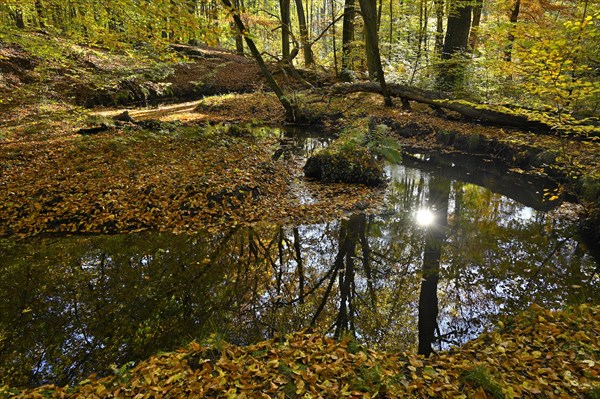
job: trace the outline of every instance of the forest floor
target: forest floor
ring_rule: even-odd
[[[98,49],[84,48],[58,39],[35,35],[27,40],[39,46],[52,39],[53,58],[36,57],[22,38],[0,42],[0,237],[8,238],[50,234],[122,233],[146,229],[181,232],[225,227],[264,219],[293,224],[329,220],[355,210],[375,211],[382,200],[382,189],[340,184],[325,185],[303,179],[300,164],[272,157],[282,144],[275,129],[249,130],[230,126],[283,126],[283,111],[275,96],[265,90],[255,65],[249,60],[221,50],[200,49],[197,56],[185,58],[176,54],[159,60],[143,52],[115,55]],[[555,314],[536,308],[493,333],[487,334],[459,349],[426,360],[410,355],[399,357],[350,347],[350,342],[335,343],[323,337],[301,334],[288,337],[280,343],[268,342],[241,349],[222,343],[217,355],[197,343],[179,352],[150,359],[113,377],[87,380],[72,388],[44,387],[24,393],[23,397],[130,397],[152,393],[158,397],[301,397],[305,394],[326,397],[398,397],[435,395],[442,397],[600,397],[599,309],[587,307]],[[593,209],[600,194],[600,143],[483,126],[456,118],[441,118],[427,107],[415,104],[412,110],[385,107],[379,95],[359,93],[342,96],[330,96],[326,86],[331,80],[308,72],[316,88],[306,89],[280,72],[275,76],[319,124],[309,127],[336,134],[348,128],[366,126],[370,117],[389,126],[402,145],[428,150],[465,151],[500,160],[521,173],[549,174],[562,180],[566,191],[573,191]],[[104,125],[108,128],[93,135],[81,134],[80,129]],[[113,121],[125,109],[137,123]],[[6,397],[17,392],[4,389]]]
[[[31,390],[0,388],[0,396],[18,398],[254,398],[459,398],[584,398],[595,399],[600,397],[600,307],[581,306],[554,313],[536,306],[499,324],[495,330],[481,335],[458,349],[437,353],[426,359],[416,354],[379,352],[361,347],[349,339],[338,341],[315,334],[297,333],[243,347],[238,347],[216,339],[201,343],[194,342],[178,351],[154,356],[133,366],[116,369],[114,375],[101,378],[94,375],[72,387],[44,386]]]

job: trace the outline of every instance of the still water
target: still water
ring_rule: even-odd
[[[544,202],[542,186],[549,183],[511,173],[499,166],[471,159],[430,155],[405,158],[405,164],[389,166],[385,208],[379,215],[356,214],[328,223],[290,227],[264,223],[213,234],[175,235],[151,232],[112,236],[41,238],[24,241],[0,241],[0,383],[15,386],[73,383],[92,372],[109,373],[112,365],[121,365],[217,333],[228,341],[242,344],[309,327],[335,336],[350,333],[373,348],[427,352],[463,343],[494,324],[495,317],[516,312],[534,302],[552,308],[584,302],[599,303],[600,268],[585,243],[577,238],[577,223],[568,217],[569,206]],[[427,208],[431,224],[418,223],[415,214]],[[318,140],[304,140],[318,148]]]

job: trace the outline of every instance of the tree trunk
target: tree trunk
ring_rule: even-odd
[[[282,58],[291,62],[290,57],[290,0],[279,0],[280,6],[281,19],[282,27],[281,35],[282,41]]]
[[[283,91],[273,77],[271,73],[268,69],[261,55],[252,39],[251,39],[246,35],[243,36],[249,49],[256,61],[271,90],[275,93],[285,110],[286,120],[292,122],[297,122],[300,117],[298,106],[290,101],[285,95]],[[248,32],[240,16],[238,11],[232,4],[230,0],[221,0],[226,7],[232,12],[232,16],[240,32]]]
[[[443,47],[444,38],[443,35],[443,28],[444,6],[444,0],[435,0],[436,22],[436,29],[435,50],[436,54],[441,54]]]
[[[471,22],[472,6],[463,4],[451,11],[448,20],[446,33],[441,57],[444,62],[440,66],[437,84],[440,89],[445,90],[451,90],[461,83],[464,68],[463,61],[458,57],[466,52],[467,48]]]
[[[369,79],[372,81],[378,81],[377,75],[378,71],[377,62],[375,52],[375,48],[373,47],[374,39],[372,35],[372,29],[369,28],[368,25],[376,26],[376,22],[374,17],[372,21],[367,22],[367,15],[363,13],[364,25],[363,32],[365,40],[365,53],[367,64],[367,68]],[[371,3],[371,0],[359,0],[362,11],[363,6],[363,2]]]
[[[17,7],[14,12],[9,12],[11,17],[15,22],[16,27],[20,29],[24,29],[25,27],[24,19],[22,10],[18,7]]]
[[[244,55],[244,48],[243,43],[244,41],[243,36],[239,29],[235,26],[235,21],[233,24],[233,28],[236,33],[235,36],[236,49],[236,53],[239,55]],[[242,5],[240,0],[235,0],[235,6],[238,11]]]
[[[308,27],[307,29],[306,17],[303,5],[302,0],[295,0],[295,2],[298,19],[300,34],[300,40],[303,51],[304,59],[304,63],[306,67],[311,66],[315,64],[314,57],[311,46],[309,42]]]
[[[356,11],[355,10],[355,0],[345,0],[342,33],[342,51],[341,68],[342,66],[340,77],[343,81],[352,81],[352,72],[354,69],[352,58],[352,43],[354,40],[354,20]]]
[[[512,9],[510,17],[510,21],[511,25],[508,36],[508,43],[504,52],[504,60],[508,62],[512,62],[512,52],[513,44],[515,39],[514,32],[517,23],[520,10],[520,0],[516,0]]]
[[[468,49],[472,54],[476,54],[476,50],[478,37],[478,32],[480,24],[481,17],[483,4],[483,0],[477,0],[473,6],[473,16],[471,25],[471,29],[469,35],[469,44]]]
[[[332,48],[334,63],[334,68],[335,74],[337,77],[338,73],[338,60],[337,55],[336,34],[336,30],[335,23],[336,19],[335,10],[335,2],[334,0],[330,0],[330,7],[331,17],[332,25],[331,23],[332,35],[331,34],[332,42]]]
[[[393,104],[387,88],[379,51],[376,15],[376,7],[375,0],[359,0],[361,11],[365,26],[365,36],[367,59],[372,58],[373,66],[375,70],[375,74],[371,75],[371,67],[369,67],[370,79],[379,82],[384,100],[386,106],[392,106]]]
[[[45,23],[44,10],[44,6],[41,2],[41,0],[36,0],[35,2],[35,6],[38,22],[38,24],[41,29],[45,29],[46,27]]]

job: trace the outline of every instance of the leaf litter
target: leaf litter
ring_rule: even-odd
[[[159,124],[153,131],[130,129],[114,130],[88,137],[75,135],[56,140],[3,143],[0,158],[0,236],[26,237],[41,234],[71,234],[124,233],[150,229],[180,233],[223,228],[261,220],[297,224],[328,220],[353,210],[356,203],[375,205],[381,198],[381,190],[338,184],[324,185],[302,180],[300,164],[296,161],[276,161],[271,158],[278,141],[267,133],[261,138],[246,132],[232,134],[233,130],[222,125],[216,127],[186,126],[175,124]],[[313,200],[309,203],[298,203],[298,186]]]
[[[594,398],[600,390],[600,306],[583,305],[554,312],[533,304],[530,309],[499,324],[495,331],[485,333],[463,346],[434,354],[428,358],[409,353],[385,353],[359,346],[349,336],[338,341],[317,333],[301,332],[281,336],[244,347],[233,345],[213,337],[206,342],[194,342],[175,352],[159,354],[136,364],[115,368],[113,376],[92,375],[77,385],[64,387],[49,385],[22,391],[5,387],[0,390],[2,397],[19,398],[259,398],[489,398]]]

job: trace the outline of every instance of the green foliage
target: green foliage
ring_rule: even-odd
[[[388,126],[384,124],[379,124],[369,130],[368,134],[364,137],[363,142],[370,151],[374,153],[377,157],[381,158],[391,163],[398,164],[402,162],[402,147],[395,138],[389,136],[390,130]]]
[[[504,395],[500,386],[495,382],[490,374],[486,368],[482,366],[477,366],[473,368],[464,372],[462,378],[467,382],[473,384],[476,388],[480,387],[486,392],[491,395],[495,399],[504,399]]]
[[[600,399],[600,387],[596,388],[593,388],[587,392],[586,391],[585,398],[588,399]]]
[[[356,376],[351,382],[351,389],[362,392],[379,392],[383,380],[381,368],[377,366],[373,367],[368,367],[360,366],[356,371]]]
[[[382,162],[378,161],[368,149],[359,147],[353,150],[349,150],[343,147],[334,152],[328,149],[321,151],[317,154],[309,158],[304,168],[306,176],[316,178],[324,182],[330,182],[358,183],[372,186],[377,186],[383,184],[384,180],[383,175],[384,172]]]
[[[304,167],[305,175],[327,182],[361,183],[371,186],[377,186],[384,183],[384,160],[390,162],[397,163],[401,162],[401,147],[395,139],[387,135],[389,131],[388,126],[381,124],[377,126],[372,120],[368,128],[364,123],[358,123],[356,127],[346,129],[335,142],[309,159]]]

